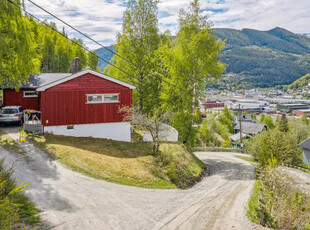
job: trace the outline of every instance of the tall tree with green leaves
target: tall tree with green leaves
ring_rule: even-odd
[[[310,122],[309,119],[308,119],[306,114],[303,114],[302,118],[301,116],[301,121],[308,125],[309,125]]]
[[[279,131],[284,132],[288,132],[289,128],[288,123],[288,121],[285,114],[282,114],[280,119],[279,119],[277,124],[276,125]]]
[[[90,69],[94,70],[98,70],[97,65],[98,67],[98,58],[95,54],[95,51],[90,51],[92,52],[88,52],[87,55],[87,61],[88,61],[87,65]]]
[[[219,120],[224,126],[225,124],[228,129],[230,133],[233,133],[233,124],[232,122],[234,118],[232,114],[228,108],[226,107],[228,106],[224,106],[224,108],[222,112],[219,116]]]
[[[39,58],[41,64],[40,71],[46,73],[66,73],[71,71],[71,61],[77,57],[79,57],[81,64],[81,69],[90,68],[96,70],[97,61],[97,57],[90,53],[86,53],[82,39],[71,39],[75,42],[71,42],[68,38],[64,29],[60,32],[55,23],[51,22],[39,23],[32,19],[33,28],[34,28],[32,32],[35,34],[37,44],[38,44],[37,54]],[[48,24],[51,27],[49,27],[44,24]]]
[[[30,21],[22,15],[21,10],[8,1],[1,0],[0,5],[0,86],[6,84],[12,87],[13,85],[17,90],[21,84],[28,79],[29,74],[39,71],[39,63],[35,56],[36,44]],[[23,8],[23,6],[20,0],[10,0],[15,4]]]
[[[271,129],[275,127],[271,116],[265,116],[262,122],[263,124],[267,125],[267,127]]]
[[[133,94],[133,103],[142,111],[147,113],[155,106],[152,102],[156,97],[160,82],[156,69],[155,52],[158,48],[160,43],[160,38],[158,30],[158,21],[157,17],[158,7],[157,8],[158,0],[129,0],[127,9],[124,13],[123,20],[123,24],[121,33],[117,34],[117,43],[115,46],[118,55],[113,56],[112,63],[114,64],[119,68],[125,71],[125,73],[118,69],[110,66],[104,72],[113,77],[135,85],[137,89]]]
[[[220,53],[224,46],[224,43],[217,39],[212,30],[210,21],[202,14],[198,0],[192,0],[188,11],[181,10],[179,16],[179,29],[175,40],[172,47],[166,49],[164,59],[167,75],[163,77],[161,96],[163,109],[174,112],[174,116],[172,116],[171,121],[172,125],[178,130],[180,139],[185,143],[192,145],[195,132],[193,128],[193,111],[198,105],[200,96],[203,96],[208,79],[213,78],[219,78],[224,70],[224,65],[219,61]]]

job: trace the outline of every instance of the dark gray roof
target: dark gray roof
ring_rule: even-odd
[[[297,145],[300,147],[304,148],[305,149],[309,149],[310,151],[310,138],[307,139],[299,144]]]
[[[34,74],[29,76],[28,81],[29,82],[23,83],[20,87],[20,89],[27,88],[35,89],[59,80],[69,76],[73,74],[70,73],[43,73],[39,74]]]
[[[264,124],[262,124],[247,122],[241,122],[242,133],[255,135],[256,134],[260,133],[265,127],[268,127]],[[234,128],[235,129],[240,130],[240,128],[239,123],[237,123]]]

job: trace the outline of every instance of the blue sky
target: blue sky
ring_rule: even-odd
[[[268,30],[278,26],[289,30],[296,33],[310,33],[310,0],[200,0],[201,6],[203,11],[213,23],[215,28],[229,28],[238,29],[249,28],[261,30]],[[116,33],[121,30],[123,12],[126,9],[127,1],[121,0],[31,0],[36,3],[93,38],[104,45],[109,45],[115,42]],[[187,8],[189,4],[190,0],[161,0],[159,4],[159,27],[161,31],[170,30],[173,34],[177,29],[177,21],[180,8]],[[25,1],[27,10],[42,19],[54,20],[60,29],[63,25],[50,17],[45,13],[26,0]],[[98,46],[84,39],[84,41],[90,49],[96,49]],[[78,36],[68,28],[66,28],[69,36]]]

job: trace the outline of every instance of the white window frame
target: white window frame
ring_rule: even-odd
[[[117,103],[121,102],[119,100],[119,93],[112,93],[110,94],[86,94],[86,104],[95,104],[110,103]],[[88,97],[90,96],[100,96],[102,97],[102,101],[88,101]],[[104,101],[105,96],[117,96],[117,101]]]
[[[38,94],[37,96],[36,91],[23,91],[23,97],[26,98],[38,97]],[[34,93],[34,95],[26,95],[26,93]]]

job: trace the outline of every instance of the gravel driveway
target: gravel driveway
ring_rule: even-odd
[[[245,208],[253,183],[254,173],[253,166],[247,162],[234,157],[235,153],[211,153],[203,152],[195,154],[210,167],[211,175],[192,188],[187,190],[161,190],[137,188],[115,184],[100,180],[93,179],[65,168],[64,166],[48,158],[45,153],[28,143],[20,144],[29,153],[25,156],[8,152],[0,146],[0,157],[6,157],[6,166],[15,165],[15,175],[18,183],[30,183],[26,193],[42,212],[42,217],[44,224],[44,229],[144,229],[249,229],[257,229],[245,218]]]

